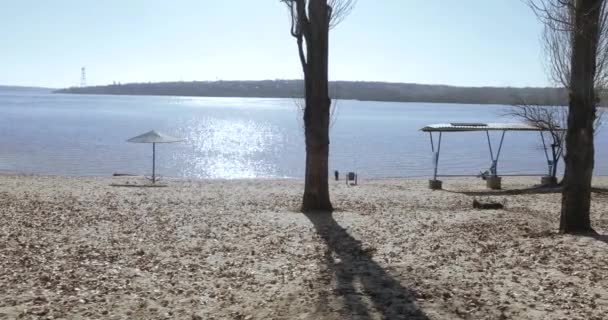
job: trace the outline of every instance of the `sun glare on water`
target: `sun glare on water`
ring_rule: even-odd
[[[188,119],[178,130],[179,134],[186,139],[183,147],[172,155],[174,161],[182,164],[182,175],[200,178],[225,178],[229,179],[240,178],[270,177],[275,175],[276,169],[272,159],[275,159],[284,138],[279,129],[267,123],[248,120],[230,120],[207,118]]]

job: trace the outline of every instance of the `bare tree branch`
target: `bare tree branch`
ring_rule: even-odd
[[[355,5],[358,0],[328,0],[329,12],[329,25],[330,29],[332,29],[342,22],[351,12]]]
[[[301,29],[308,24],[308,13],[306,9],[309,0],[279,0],[285,4],[290,12],[292,25],[291,31],[292,35],[297,38],[305,31]],[[332,29],[341,23],[351,12],[355,6],[357,0],[327,0],[329,28]]]
[[[330,110],[330,114],[329,118],[330,124],[330,130],[337,121],[339,110],[339,99],[333,98],[331,101]],[[306,105],[305,98],[294,95],[292,99],[294,104],[300,115],[303,115]],[[338,88],[334,86],[333,96],[338,96]]]
[[[575,12],[574,0],[527,0],[528,4],[543,23],[544,29],[541,38],[542,44],[548,58],[546,65],[550,78],[554,84],[568,88],[570,87],[570,63],[571,63],[574,20]],[[606,6],[606,2],[602,2],[601,7],[599,31],[600,35],[597,52],[595,82],[595,88],[598,96],[602,96],[605,91],[608,84],[608,11]]]
[[[339,100],[336,98],[333,98],[332,100],[331,98],[330,115],[329,119],[330,123],[330,129],[334,127],[332,126],[337,122],[339,107],[338,109],[339,104]],[[333,97],[337,97],[338,95],[337,91],[339,90],[335,85],[333,93]]]
[[[605,119],[606,113],[607,111],[600,108],[599,107],[596,111],[596,113],[594,121],[594,134],[597,135],[597,134],[604,125],[605,123]]]
[[[513,106],[507,115],[520,119],[544,132],[549,133],[551,140],[551,145],[543,145],[547,154],[550,152],[551,156],[550,160],[552,164],[550,167],[550,175],[555,178],[557,174],[557,166],[561,157],[564,153],[565,140],[566,136],[566,130],[568,115],[568,108],[557,106],[545,106],[528,104],[523,101],[520,104]]]
[[[555,177],[557,173],[557,165],[564,153],[565,149],[566,130],[568,122],[568,108],[560,106],[551,106],[532,104],[528,104],[523,100],[518,104],[513,106],[505,115],[517,118],[547,133],[551,136],[552,141],[551,145],[545,146],[547,149],[551,148],[552,154],[553,167],[551,175]],[[594,123],[594,132],[596,135],[603,124],[604,111],[600,109],[597,113]]]
[[[298,55],[303,69],[306,69],[307,65],[307,62],[304,48],[303,39],[308,37],[309,33],[309,25],[310,23],[306,11],[306,0],[281,0],[281,2],[285,3],[288,9],[291,16],[291,26],[290,31],[292,36],[296,38],[298,47]]]
[[[573,0],[527,0],[528,5],[539,19],[544,25],[559,31],[563,31],[574,30],[574,22],[570,19],[571,15],[564,15],[563,12],[573,11],[575,8]]]

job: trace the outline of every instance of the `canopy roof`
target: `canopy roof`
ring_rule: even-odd
[[[456,123],[435,124],[427,125],[419,130],[426,132],[453,132],[476,131],[543,131],[547,131],[547,129],[543,129],[526,123]]]
[[[185,139],[182,139],[170,136],[153,130],[148,132],[132,138],[126,141],[133,143],[170,143],[183,141]]]

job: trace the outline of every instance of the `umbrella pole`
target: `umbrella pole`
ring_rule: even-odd
[[[153,155],[152,172],[152,182],[155,183],[155,143],[152,143],[153,147]]]

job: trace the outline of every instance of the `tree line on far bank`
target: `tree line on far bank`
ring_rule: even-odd
[[[482,104],[497,104],[512,105],[524,100],[532,104],[543,105],[567,105],[568,99],[566,89],[547,87],[543,88],[537,87],[516,88],[512,87],[465,87],[442,85],[432,85],[408,83],[375,82],[357,81],[331,81],[329,85],[330,98],[341,99],[371,101],[410,102],[457,103]],[[262,80],[260,81],[201,81],[115,84],[104,86],[75,87],[54,91],[60,93],[91,94],[132,95],[160,95],[183,96],[281,98],[302,98],[304,93],[302,80]]]

